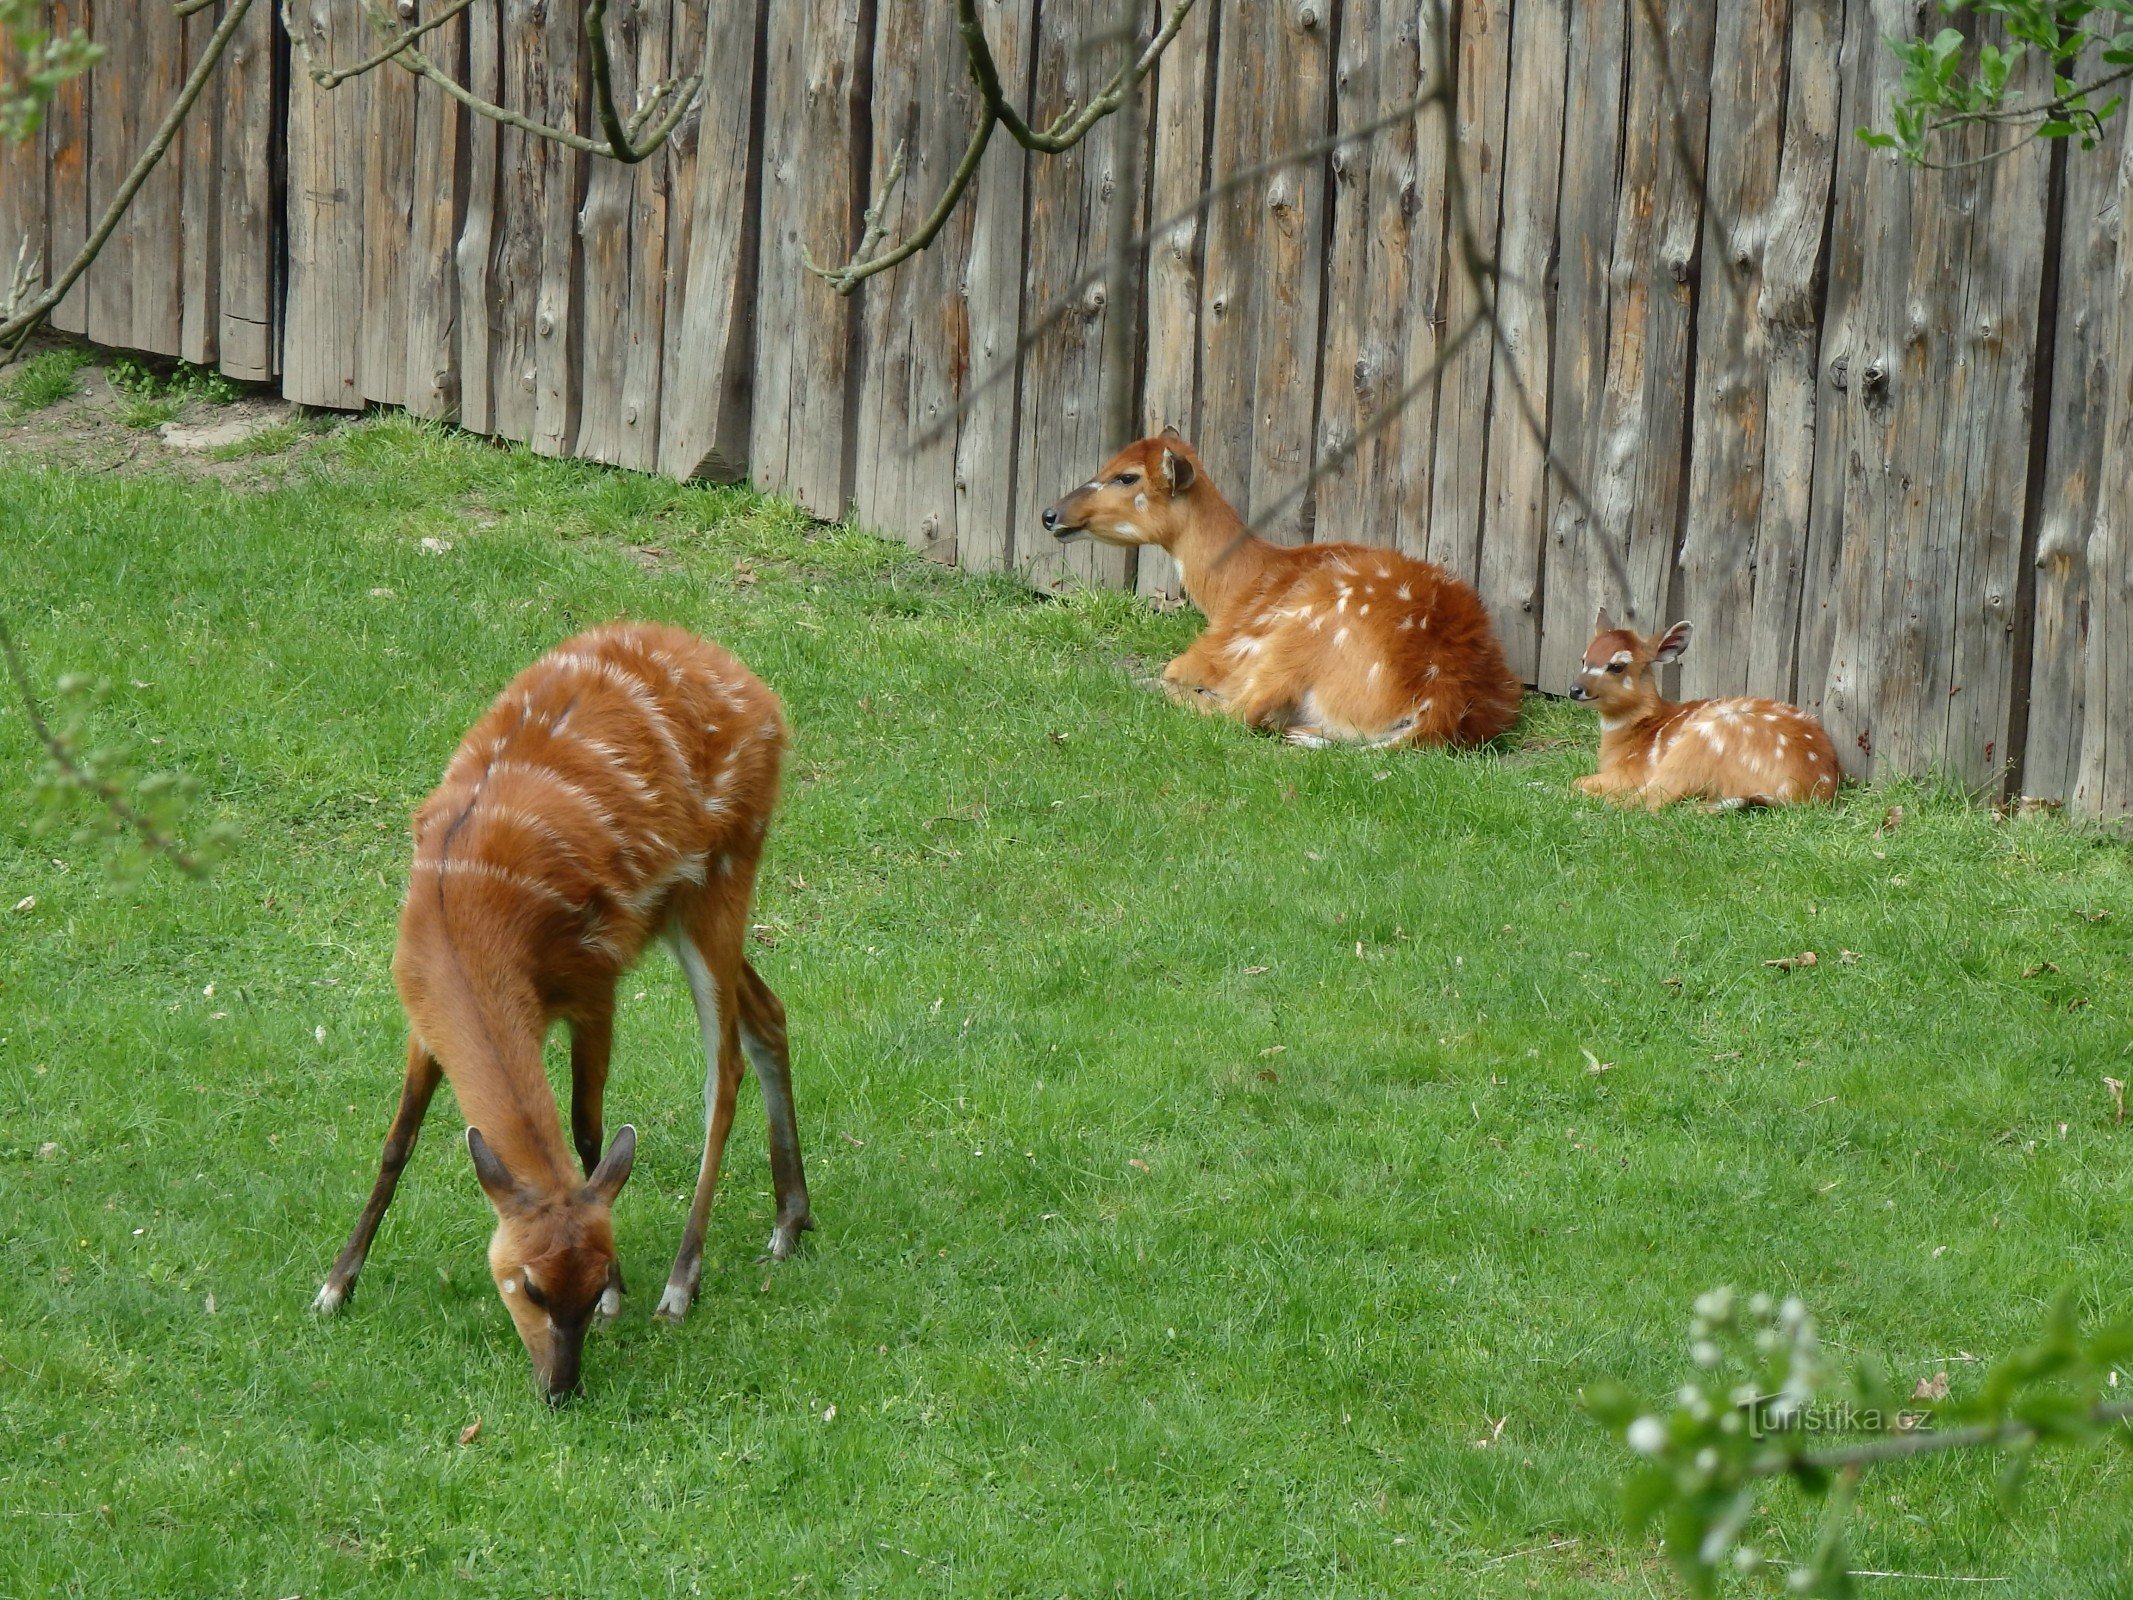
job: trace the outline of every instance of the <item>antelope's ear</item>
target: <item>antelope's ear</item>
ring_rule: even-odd
[[[1663,665],[1678,661],[1687,649],[1693,630],[1692,625],[1686,621],[1680,621],[1670,627],[1655,644],[1653,659],[1654,664]]]
[[[610,1206],[628,1178],[632,1168],[637,1137],[633,1126],[627,1124],[618,1131],[605,1155],[587,1180],[586,1191]]]
[[[1183,436],[1174,424],[1168,424],[1162,429],[1160,437],[1168,439],[1183,440]]]
[[[519,1184],[476,1127],[468,1126],[466,1133],[467,1145],[481,1187],[495,1208],[501,1212],[516,1204],[519,1194]]]
[[[1598,609],[1595,625],[1595,634],[1613,631],[1615,625],[1608,610],[1604,605]]]
[[[1169,450],[1162,453],[1161,470],[1166,483],[1173,494],[1182,493],[1190,488],[1195,479],[1195,471],[1190,460]]]

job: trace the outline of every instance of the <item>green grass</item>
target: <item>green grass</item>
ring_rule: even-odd
[[[62,347],[44,351],[21,362],[13,371],[0,374],[0,404],[16,415],[27,415],[50,407],[81,392],[75,374],[90,359],[88,352],[74,347]]]
[[[1680,1382],[1688,1300],[1719,1281],[1806,1295],[1840,1348],[1881,1353],[1901,1382],[2027,1341],[2062,1281],[2096,1314],[2132,1311],[2133,1134],[2111,1126],[2102,1075],[2124,1077],[2133,919],[2123,845],[2046,818],[2004,825],[1933,790],[1861,791],[1827,812],[1623,815],[1572,796],[1593,731],[1570,707],[1539,708],[1511,749],[1470,756],[1295,751],[1135,691],[1129,658],[1162,659],[1192,631],[1110,595],[1054,601],[949,573],[765,499],[533,459],[400,420],[343,429],[268,491],[0,465],[5,603],[40,673],[108,675],[105,728],[193,771],[246,838],[215,880],[114,883],[89,849],[0,817],[0,1595],[1666,1595],[1678,1591],[1612,1506],[1624,1453],[1577,1410],[1578,1386],[1611,1375],[1660,1393]],[[412,810],[497,687],[569,631],[622,614],[674,620],[727,641],[782,694],[798,735],[759,902],[759,963],[791,1008],[801,1120],[820,1230],[791,1264],[755,1265],[771,1211],[758,1113],[743,1107],[694,1317],[677,1331],[647,1320],[677,1237],[700,1140],[701,1066],[684,986],[662,954],[625,982],[609,1114],[644,1136],[616,1222],[633,1295],[587,1353],[588,1399],[555,1415],[538,1402],[481,1260],[489,1219],[442,1100],[349,1312],[322,1324],[305,1307],[366,1190],[399,1076],[401,1027],[387,969]],[[2019,1518],[1995,1512],[1992,1462],[1937,1459],[1868,1482],[1857,1566],[2008,1578],[1995,1596],[2122,1597],[2133,1474],[2125,1452],[2041,1461]],[[20,716],[0,715],[0,785],[13,798],[38,772]],[[1890,1582],[1869,1593],[1975,1594],[1974,1587]],[[1786,974],[1762,962],[1811,947],[1821,964]],[[1791,1509],[1757,1544],[1799,1548]]]

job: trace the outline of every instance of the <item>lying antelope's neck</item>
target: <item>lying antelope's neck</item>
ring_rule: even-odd
[[[1220,622],[1231,603],[1261,575],[1271,553],[1277,548],[1249,533],[1243,519],[1220,494],[1204,482],[1193,498],[1192,515],[1168,547],[1178,566],[1187,594],[1211,622]]]
[[[1600,759],[1603,765],[1620,756],[1638,752],[1679,712],[1680,706],[1654,696],[1618,713],[1601,713]]]

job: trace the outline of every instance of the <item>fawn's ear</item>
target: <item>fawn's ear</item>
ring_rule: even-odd
[[[1161,433],[1160,437],[1182,441],[1184,437],[1174,424],[1166,424]]]
[[[519,1184],[477,1129],[469,1125],[466,1132],[467,1145],[480,1184],[492,1204],[500,1213],[516,1204],[519,1194]]]
[[[1195,478],[1195,472],[1192,464],[1188,459],[1169,450],[1164,450],[1161,462],[1162,473],[1166,483],[1173,494],[1181,493],[1190,488]]]
[[[1693,630],[1691,623],[1681,620],[1670,627],[1655,644],[1653,664],[1662,665],[1678,661],[1687,649]]]
[[[1598,609],[1595,625],[1595,634],[1613,631],[1615,625],[1608,610],[1604,605]]]
[[[632,1167],[637,1137],[633,1126],[626,1125],[617,1132],[607,1152],[588,1179],[586,1186],[587,1192],[610,1206],[628,1178]]]

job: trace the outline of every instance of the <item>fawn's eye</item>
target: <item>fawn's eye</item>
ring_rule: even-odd
[[[1605,666],[1608,673],[1619,675],[1625,670],[1626,663],[1612,661]]]
[[[545,1311],[548,1307],[548,1302],[546,1297],[530,1274],[525,1274],[523,1278],[524,1291],[528,1300],[534,1307]]]
[[[1114,481],[1121,486],[1131,486],[1139,482],[1141,476],[1136,470],[1118,474]]]

